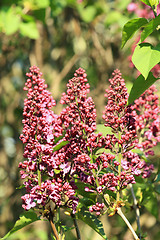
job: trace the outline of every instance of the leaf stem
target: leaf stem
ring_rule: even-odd
[[[140,240],[132,227],[128,220],[123,213],[120,207],[118,207],[117,210],[117,212],[119,215],[124,221],[132,233],[135,239],[136,240]]]

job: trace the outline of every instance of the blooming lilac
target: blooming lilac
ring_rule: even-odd
[[[50,92],[46,90],[47,86],[44,79],[42,78],[42,74],[37,67],[34,66],[30,68],[30,72],[26,74],[28,78],[24,90],[28,91],[27,98],[24,102],[23,121],[24,127],[20,138],[25,145],[24,156],[27,160],[19,164],[19,166],[22,170],[20,171],[22,179],[25,179],[24,184],[28,193],[22,197],[23,203],[22,207],[28,210],[31,208],[37,207],[40,209],[44,207],[50,199],[52,201],[58,206],[68,204],[63,201],[64,196],[66,195],[73,205],[75,210],[76,203],[78,204],[77,198],[74,196],[75,192],[71,185],[66,181],[63,175],[62,180],[55,171],[56,168],[58,172],[63,171],[63,165],[64,161],[63,154],[59,155],[55,152],[53,152],[54,142],[56,138],[62,136],[62,131],[61,122],[57,115],[53,113],[52,107],[55,106],[55,102]],[[68,172],[65,169],[64,175]],[[43,176],[45,180],[43,182]]]
[[[139,99],[135,100],[135,104],[131,107],[133,111],[132,111],[134,116],[136,119],[135,126],[136,124],[136,129],[139,139],[139,141],[137,145],[137,148],[141,149],[146,155],[152,155],[154,154],[152,148],[157,145],[158,142],[160,142],[160,110],[159,105],[158,96],[155,94],[156,90],[155,86],[153,85],[143,93]]]
[[[66,92],[62,94],[60,102],[64,107],[60,114],[56,115],[51,108],[55,106],[55,101],[48,90],[42,75],[37,67],[33,66],[27,75],[28,77],[24,90],[28,91],[27,98],[24,102],[23,122],[24,126],[20,138],[25,145],[24,154],[25,160],[19,164],[20,172],[27,193],[22,198],[24,209],[37,208],[41,212],[45,212],[48,204],[54,203],[55,208],[60,207],[66,208],[75,213],[77,208],[78,202],[80,197],[77,190],[79,182],[84,187],[84,191],[97,195],[97,199],[93,205],[89,207],[89,211],[99,215],[103,212],[104,208],[103,195],[108,190],[116,193],[126,188],[129,183],[135,184],[135,176],[148,177],[153,169],[153,165],[149,165],[144,162],[137,153],[130,151],[134,148],[138,148],[145,152],[146,155],[153,154],[152,146],[155,146],[160,139],[159,130],[159,115],[158,99],[154,92],[155,90],[153,86],[137,100],[133,106],[127,106],[128,97],[127,88],[119,70],[114,70],[113,77],[109,80],[110,88],[106,92],[107,103],[103,115],[105,126],[111,128],[112,133],[105,136],[101,133],[96,133],[96,110],[92,98],[88,96],[90,88],[85,71],[81,67],[76,71],[73,78],[69,80]],[[56,150],[56,146],[64,142],[64,145]]]

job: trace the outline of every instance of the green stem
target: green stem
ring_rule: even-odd
[[[41,186],[41,172],[42,171],[38,170],[38,185]]]

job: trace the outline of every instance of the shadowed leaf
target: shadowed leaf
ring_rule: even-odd
[[[151,72],[150,72],[146,80],[144,78],[141,74],[135,81],[130,92],[129,98],[128,100],[128,104],[130,104],[134,102],[134,100],[135,100],[140,97],[143,92],[147,89],[157,80],[159,80],[155,78]]]
[[[106,240],[107,240],[107,238],[104,232],[103,226],[100,220],[95,216],[87,211],[83,209],[80,209],[82,210],[78,212],[77,215],[78,219],[82,220],[82,221],[88,225],[94,230],[101,236]]]
[[[24,212],[24,213],[20,215],[20,219],[16,221],[15,225],[14,226],[2,239],[3,240],[7,239],[8,237],[17,231],[30,224],[38,220],[42,220],[38,217],[37,217],[36,213],[35,213],[32,211],[28,211]]]

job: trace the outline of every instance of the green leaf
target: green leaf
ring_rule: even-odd
[[[70,231],[71,230],[75,228],[73,227],[69,227],[61,224],[61,228],[62,228],[64,232]]]
[[[159,0],[149,0],[150,5],[153,6],[157,6],[159,4]]]
[[[154,193],[150,191],[150,193],[148,193],[148,200],[145,204],[145,208],[154,216],[155,216],[157,220],[158,216],[158,212],[159,208],[157,199]]]
[[[53,148],[53,152],[57,151],[69,143],[69,141],[63,141],[58,144]]]
[[[156,193],[160,194],[160,185],[156,185],[155,188]]]
[[[112,134],[112,129],[109,127],[105,127],[104,124],[97,124],[96,129],[97,134],[99,132],[100,132],[104,135],[102,136],[106,136],[108,134]]]
[[[77,187],[76,192],[82,196],[86,198],[90,199],[94,201],[96,197],[96,193],[94,192],[89,192],[85,191],[85,187],[91,188],[90,187],[90,185],[86,183],[80,182],[75,182],[75,183]]]
[[[124,26],[122,32],[122,39],[121,48],[123,48],[127,41],[132,37],[135,32],[143,26],[148,23],[147,19],[143,18],[135,18],[137,19],[133,19],[127,22]]]
[[[97,12],[95,7],[93,6],[89,6],[85,8],[82,8],[80,4],[79,7],[80,5],[79,10],[81,17],[82,18],[84,22],[89,23],[94,20],[95,16],[96,16],[96,12]]]
[[[20,22],[20,18],[16,13],[16,9],[12,8],[2,8],[1,12],[0,13],[0,29],[4,32],[5,32],[6,35],[10,35],[14,33],[18,30]]]
[[[160,44],[159,44],[155,47],[148,43],[140,43],[135,49],[132,57],[132,61],[133,63],[140,72],[141,72],[145,79],[146,79],[150,71],[154,66],[160,62]]]
[[[2,239],[3,240],[7,239],[10,235],[21,229],[26,226],[38,220],[40,220],[39,216],[38,218],[36,214],[36,213],[30,210],[31,211],[27,211],[20,215],[20,219],[16,221],[15,225],[14,226]]]
[[[37,39],[39,37],[39,33],[35,22],[33,21],[29,22],[25,22],[27,23],[21,22],[20,27],[20,33],[23,35],[28,37],[32,39]]]
[[[160,181],[160,172],[156,177],[155,181],[156,183]]]
[[[50,2],[49,0],[27,0],[27,5],[28,9],[33,10],[37,10],[43,8],[47,8],[49,6]]]
[[[149,75],[146,80],[144,78],[141,74],[135,81],[130,92],[129,98],[128,100],[128,104],[132,104],[134,101],[135,100],[140,97],[142,93],[152,85],[157,79],[153,76],[152,72],[150,72]]]
[[[46,17],[45,19],[46,15],[46,9],[42,9],[44,8],[36,10],[34,12],[34,17],[38,20],[39,20],[44,23],[42,24],[45,24]]]
[[[143,181],[145,180],[141,177],[143,176],[134,176],[136,183],[136,184],[139,183],[141,184],[140,189],[143,188],[142,186],[143,184],[144,188],[147,187],[145,185],[147,184]]]
[[[148,23],[144,26],[144,29],[141,34],[141,42],[142,42],[155,30],[160,23],[160,15],[157,16],[157,17],[153,19]]]
[[[58,141],[62,139],[65,135],[65,134],[62,135],[58,137],[55,137],[54,142],[54,144],[58,143]]]
[[[88,225],[94,230],[101,236],[106,240],[107,240],[107,238],[104,232],[103,226],[100,220],[95,216],[89,212],[83,209],[80,209],[82,210],[78,212],[77,215],[78,219],[82,220],[82,221]]]
[[[49,6],[50,2],[49,0],[35,0],[34,3],[35,1],[35,6],[36,4],[38,8],[45,8]]]
[[[85,197],[81,198],[80,197],[77,209],[81,209],[82,207],[86,207],[87,208],[92,205],[96,203],[92,200],[88,198],[83,198]]]
[[[150,1],[148,0],[142,0],[140,1],[146,4],[146,5],[151,6],[150,3]]]
[[[149,162],[149,160],[144,153],[144,152],[139,149],[133,149],[131,150],[133,153],[137,153],[145,162]]]

